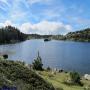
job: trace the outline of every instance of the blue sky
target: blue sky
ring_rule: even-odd
[[[81,29],[90,27],[90,0],[0,0],[0,27],[8,25],[10,25],[18,27],[22,32],[27,33],[31,33],[48,34],[66,34],[67,32],[79,30]]]

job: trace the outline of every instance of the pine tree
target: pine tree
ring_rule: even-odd
[[[33,65],[33,69],[38,70],[43,70],[42,58],[40,56],[38,51],[38,55],[36,59],[34,59]]]

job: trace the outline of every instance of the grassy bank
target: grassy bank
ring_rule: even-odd
[[[60,72],[55,70],[53,71],[52,69],[48,68],[46,69],[42,68],[42,61],[40,56],[39,55],[39,51],[38,53],[38,57],[34,60],[33,64],[35,66],[33,66],[34,68],[30,67],[33,65],[28,64],[24,63],[26,62],[15,61],[7,60],[2,57],[0,57],[0,87],[1,89],[4,85],[10,87],[16,87],[17,89],[18,90],[90,90],[90,82],[89,80],[85,80],[82,76],[79,76],[80,83],[79,83],[76,81],[72,84],[70,83],[72,83],[70,77],[71,79],[70,72],[65,72],[62,70],[60,70]],[[78,80],[77,79],[79,74],[75,73],[74,74],[72,72],[72,75],[74,75],[74,76],[73,80]],[[66,83],[66,81],[69,81],[69,83]],[[42,71],[37,71],[40,70]]]
[[[86,80],[82,78],[81,81],[83,84],[83,86],[75,85],[68,85],[64,84],[64,80],[65,80],[68,74],[69,73],[63,73],[65,72],[60,73],[52,74],[52,72],[48,71],[38,71],[37,73],[43,78],[49,82],[50,84],[51,82],[56,89],[57,87],[57,90],[90,90],[90,89],[84,89],[87,87],[88,88],[90,85],[90,81]]]

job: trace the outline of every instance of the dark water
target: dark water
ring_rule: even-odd
[[[21,43],[5,45],[0,45],[0,52],[7,53],[9,55],[9,59],[14,60],[19,60],[24,61],[28,63],[32,63],[33,60],[37,55],[38,50],[40,52],[40,56],[41,56],[45,67],[49,66],[53,68],[62,68],[66,70],[70,70],[79,71],[81,73],[89,73],[90,75],[90,43],[81,42],[77,42],[63,41],[58,41],[54,40],[47,42],[42,41],[44,40],[28,40],[26,41]]]

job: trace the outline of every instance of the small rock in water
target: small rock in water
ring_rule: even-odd
[[[3,55],[4,59],[7,59],[9,57],[7,56],[9,55],[5,54]]]

